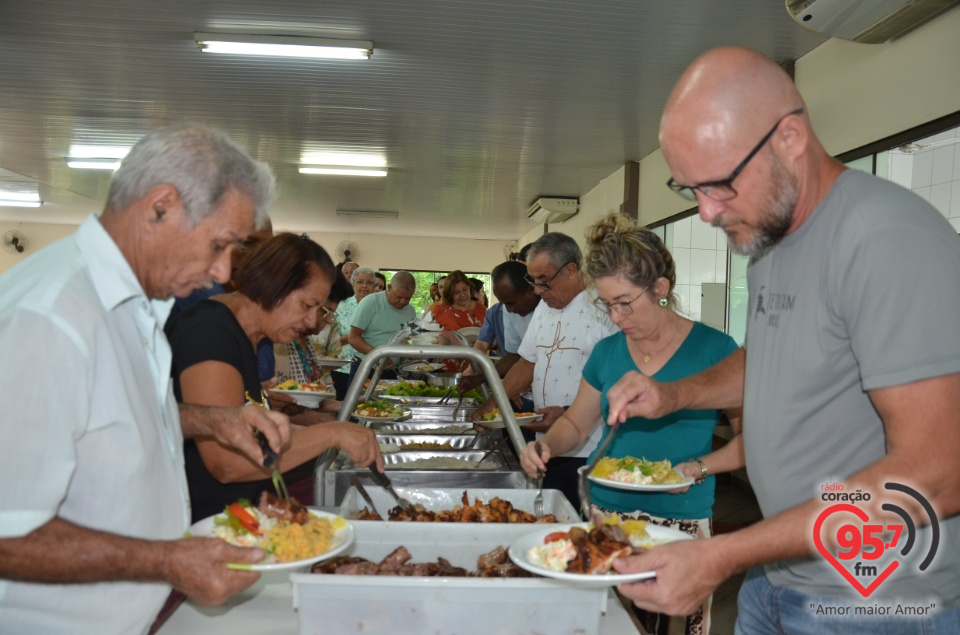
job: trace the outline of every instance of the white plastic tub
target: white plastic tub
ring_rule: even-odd
[[[594,635],[599,633],[601,615],[606,611],[608,588],[584,589],[542,578],[448,578],[332,575],[296,573],[290,576],[293,587],[293,606],[298,611],[299,634],[335,635],[350,633],[405,635]],[[477,557],[499,546],[508,547],[514,539],[516,525],[472,525],[477,531],[468,534],[439,523],[353,523],[357,538],[345,555],[355,555],[377,562],[401,545],[409,550],[415,562],[432,561],[441,556],[457,566],[475,570]],[[529,525],[530,532],[542,529],[542,525]]]

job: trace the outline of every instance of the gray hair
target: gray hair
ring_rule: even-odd
[[[582,259],[581,249],[572,237],[558,232],[549,232],[544,234],[531,244],[526,256],[526,262],[529,263],[541,254],[546,254],[553,265],[558,268],[568,263],[575,263],[578,270],[581,269]]]
[[[359,266],[351,275],[351,284],[354,284],[360,274],[369,274],[374,277],[375,272],[371,267]]]
[[[115,174],[109,189],[106,209],[119,212],[146,195],[152,188],[162,184],[169,184],[176,188],[184,206],[188,222],[194,226],[206,217],[218,211],[223,196],[233,189],[251,198],[256,207],[255,226],[260,227],[268,218],[268,207],[274,195],[275,180],[268,166],[254,160],[238,145],[224,133],[193,125],[175,125],[152,130],[135,144]]]
[[[406,271],[399,271],[393,275],[390,281],[390,286],[412,293],[416,290],[416,281],[413,275]]]

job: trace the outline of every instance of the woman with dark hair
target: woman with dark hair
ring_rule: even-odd
[[[172,372],[174,393],[179,402],[213,406],[266,405],[266,399],[257,374],[256,345],[263,337],[279,343],[289,342],[316,325],[318,308],[327,300],[336,273],[329,255],[313,241],[289,233],[278,235],[257,247],[236,273],[236,292],[212,297],[188,308],[165,327],[173,352]],[[240,498],[257,499],[261,491],[271,488],[270,471],[210,439],[200,439],[185,443],[186,468],[194,521],[221,512],[224,506]],[[351,423],[332,422],[309,426],[295,426],[290,444],[279,457],[279,467],[293,483],[295,474],[313,478],[312,460],[330,447],[346,449],[354,462],[364,467],[375,462],[382,468],[383,461],[373,431]]]
[[[455,331],[465,327],[481,327],[487,309],[479,302],[473,299],[475,287],[462,271],[457,270],[448,274],[442,294],[442,302],[433,307],[432,312],[435,321],[446,330]]]

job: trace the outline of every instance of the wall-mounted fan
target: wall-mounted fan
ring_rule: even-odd
[[[344,262],[349,261],[354,262],[358,262],[359,254],[359,247],[354,241],[341,241],[336,248],[336,257],[338,262]]]
[[[16,255],[24,253],[29,246],[29,242],[27,238],[22,232],[16,230],[12,230],[4,233],[1,240],[3,249],[8,252]]]

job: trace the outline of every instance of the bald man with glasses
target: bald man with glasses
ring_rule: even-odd
[[[960,314],[960,239],[945,218],[920,197],[890,182],[844,166],[828,154],[812,129],[802,98],[789,76],[770,59],[745,48],[721,48],[702,55],[682,76],[667,102],[659,131],[663,153],[672,174],[668,187],[698,204],[701,219],[724,230],[734,251],[749,256],[747,346],[703,373],[665,385],[631,372],[609,391],[610,421],[639,416],[653,418],[681,409],[743,406],[743,435],[747,471],[765,519],[742,530],[684,544],[672,543],[614,565],[620,571],[656,571],[656,579],[618,587],[643,610],[686,615],[730,575],[747,570],[739,596],[737,633],[960,633],[960,332],[948,317]],[[905,505],[923,547],[891,564],[882,539],[863,523],[902,527],[906,521],[887,504]],[[875,573],[900,568],[887,578],[845,569],[837,555],[844,524],[864,534],[864,556]],[[837,491],[870,495],[853,509],[829,517],[821,533],[815,522],[829,512],[822,489],[829,481]],[[865,598],[871,607],[931,607],[921,613],[862,612]],[[889,485],[906,486],[930,502],[925,510],[916,496],[896,496]],[[820,538],[833,561],[813,546]]]

